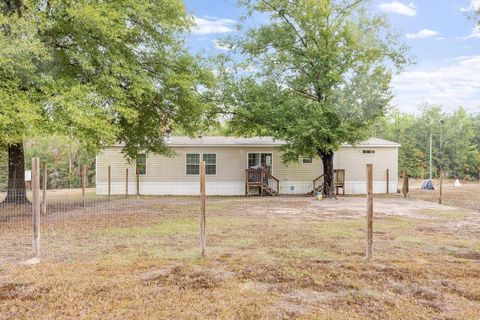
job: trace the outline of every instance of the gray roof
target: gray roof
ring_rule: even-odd
[[[213,136],[207,136],[195,138],[192,138],[184,136],[172,136],[169,145],[174,146],[280,146],[285,144],[285,142],[281,140],[276,140],[270,137],[239,138],[237,137]],[[400,147],[400,144],[393,142],[377,138],[371,138],[364,142],[354,145],[354,147]],[[352,145],[344,144],[343,147],[352,147]]]
[[[192,138],[184,136],[172,136],[170,146],[280,146],[286,144],[280,140],[275,140],[270,137],[240,138],[236,137],[216,136],[205,136],[196,138]]]
[[[373,137],[364,142],[353,145],[353,147],[399,147],[402,146],[398,143],[379,138],[377,138]],[[352,145],[346,144],[342,146],[348,147],[352,147]]]

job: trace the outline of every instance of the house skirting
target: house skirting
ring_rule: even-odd
[[[199,195],[199,182],[140,182],[140,195]],[[245,195],[245,182],[216,182],[207,180],[206,185],[206,195]],[[281,181],[279,185],[281,194],[305,194],[312,192],[312,181]],[[346,181],[345,194],[366,194],[366,185],[365,181]],[[111,195],[124,195],[126,191],[125,183],[117,182],[112,182],[111,187]],[[374,193],[386,193],[386,181],[374,181],[373,188]],[[99,195],[108,195],[108,183],[98,183],[96,187],[96,193]],[[137,194],[137,186],[136,182],[130,182],[128,189],[129,194],[133,195]],[[396,193],[398,186],[397,182],[390,182],[389,193]],[[256,189],[252,188],[249,193],[253,194],[256,193]]]
[[[367,190],[365,181],[346,181],[346,185],[345,194],[366,194]],[[387,190],[386,181],[373,181],[373,193],[377,194],[381,194],[386,193]],[[397,193],[398,183],[395,181],[389,181],[389,194],[393,194]]]

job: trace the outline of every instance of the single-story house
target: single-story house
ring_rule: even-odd
[[[144,195],[199,195],[199,181],[200,161],[204,160],[206,164],[206,195],[241,195],[259,193],[264,183],[266,193],[295,194],[305,194],[313,191],[315,178],[321,184],[323,172],[321,158],[300,158],[296,163],[282,163],[281,152],[278,148],[285,143],[269,138],[245,138],[210,136],[194,138],[177,136],[170,138],[168,142],[175,153],[172,157],[151,154],[141,155],[132,163],[128,163],[121,152],[121,144],[104,149],[96,158],[96,190],[98,194],[107,194],[110,174],[110,194],[126,194],[126,169],[128,169],[128,192],[133,195],[137,193]],[[343,189],[338,190],[347,194],[366,194],[366,164],[374,164],[374,193],[384,193],[388,190],[391,194],[397,192],[398,184],[398,152],[399,144],[376,138],[372,138],[365,142],[354,145],[345,144],[334,155],[334,167],[344,181]]]

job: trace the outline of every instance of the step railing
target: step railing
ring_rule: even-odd
[[[323,174],[319,176],[312,181],[313,185],[313,193],[315,196],[316,192],[320,192],[323,191],[323,180],[320,184],[319,181],[324,178],[324,174]]]
[[[268,170],[260,168],[256,169],[251,168],[246,170],[246,186],[248,191],[249,185],[267,187],[279,194],[279,186],[280,180],[271,174]]]

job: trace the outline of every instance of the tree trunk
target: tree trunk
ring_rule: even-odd
[[[7,196],[4,202],[7,203],[15,203],[17,204],[28,203],[28,200],[26,196],[25,177],[25,169],[24,150],[23,143],[17,143],[19,144],[8,145],[8,185]]]
[[[330,152],[325,152],[319,149],[318,148],[317,152],[321,159],[323,164],[324,182],[323,194],[325,198],[334,197],[335,192],[334,183],[334,169],[333,160],[334,152],[328,151]]]

